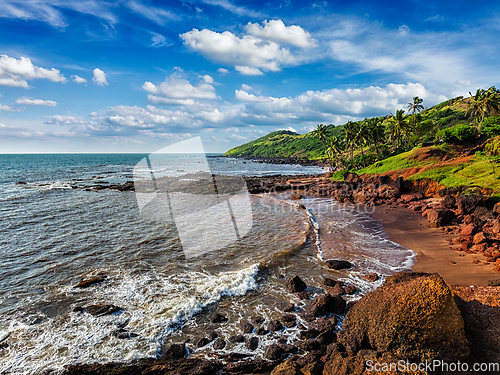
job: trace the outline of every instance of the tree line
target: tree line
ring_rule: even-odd
[[[438,121],[428,119],[424,120],[421,112],[425,109],[423,105],[423,99],[416,95],[408,105],[407,110],[401,109],[390,115],[383,117],[366,118],[361,121],[349,121],[342,126],[342,132],[336,136],[328,136],[328,127],[320,123],[312,133],[319,138],[332,169],[338,169],[349,170],[356,167],[363,167],[376,161],[412,148],[418,144],[427,142],[431,140],[438,141],[442,138],[446,141],[454,137],[461,140],[481,133],[487,116],[500,112],[500,91],[493,86],[486,90],[478,89],[475,95],[470,94],[470,98],[466,100],[468,104],[466,115],[473,119],[473,124],[459,124],[455,128],[439,129],[440,125]],[[500,122],[496,129],[500,135]],[[431,134],[435,134],[435,138],[428,139]]]

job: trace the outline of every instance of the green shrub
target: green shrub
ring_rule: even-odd
[[[485,150],[491,155],[499,155],[500,153],[500,141],[499,136],[488,141],[485,145]]]
[[[470,140],[474,137],[476,133],[476,129],[470,125],[462,124],[450,128],[446,128],[441,130],[437,132],[435,142],[443,141],[449,143],[453,144],[465,142]]]
[[[490,117],[485,119],[482,124],[481,133],[486,134],[488,138],[494,137],[500,135],[500,116],[496,116],[494,117]]]

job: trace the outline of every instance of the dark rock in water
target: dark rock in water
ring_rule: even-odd
[[[166,359],[170,360],[174,360],[183,358],[186,354],[188,354],[184,343],[181,344],[179,343],[175,344],[172,344],[165,352],[163,356]]]
[[[80,281],[77,285],[74,286],[74,288],[86,288],[91,286],[92,285],[105,281],[105,280],[107,276],[105,275],[99,275],[90,279]]]
[[[321,334],[321,331],[313,328],[309,328],[309,329],[301,331],[300,333],[300,337],[303,338],[307,339],[311,338],[315,338]]]
[[[212,341],[218,338],[218,334],[216,332],[212,332],[208,335],[208,339],[211,341]]]
[[[261,324],[265,322],[265,319],[262,317],[254,317],[250,320],[254,323],[257,324]]]
[[[245,345],[248,349],[253,351],[253,350],[257,349],[259,342],[259,338],[257,337],[251,337],[245,344]]]
[[[83,307],[79,306],[78,306],[74,308],[73,311],[74,312],[78,312],[82,313],[86,310]]]
[[[456,201],[455,197],[450,195],[446,195],[442,200],[441,202],[441,206],[448,209],[453,209],[456,205]]]
[[[331,287],[335,287],[337,285],[341,285],[341,282],[330,278],[324,278],[323,281],[323,285]]]
[[[340,315],[344,313],[346,305],[345,300],[340,297],[334,297],[327,293],[319,296],[314,299],[314,300],[309,302],[306,307],[306,312],[312,316],[317,317],[328,314],[332,313]]]
[[[344,289],[345,293],[349,295],[352,294],[356,293],[357,289],[356,287],[351,284],[349,284],[344,287]]]
[[[94,316],[100,317],[101,316],[110,315],[116,312],[118,312],[122,310],[121,308],[113,305],[91,305],[87,307],[86,306],[85,311],[88,313]]]
[[[198,349],[199,348],[203,347],[207,345],[211,342],[211,340],[207,338],[201,338],[197,343],[196,345]]]
[[[273,331],[273,332],[281,330],[284,328],[282,324],[277,320],[273,320],[268,324],[267,328],[269,331]]]
[[[286,288],[288,292],[292,293],[296,293],[304,291],[307,287],[307,285],[301,280],[299,276],[295,275],[295,276],[289,278],[286,283]]]
[[[263,327],[259,327],[256,331],[256,334],[260,336],[265,335],[269,333],[269,330],[268,330]]]
[[[27,183],[23,181],[19,181],[19,182],[14,183],[17,185],[26,185]]]
[[[363,275],[362,278],[367,281],[372,282],[378,281],[379,277],[377,273],[370,273],[372,274]]]
[[[291,314],[285,314],[281,316],[281,321],[285,323],[295,323],[297,318],[295,315]]]
[[[243,326],[243,333],[245,334],[249,334],[253,332],[254,328],[254,326],[250,323],[245,323]]]
[[[208,318],[211,323],[224,323],[228,321],[228,318],[218,313],[215,313]]]
[[[237,336],[232,336],[228,338],[228,341],[232,343],[236,343],[236,342],[240,343],[245,341],[245,339],[243,335],[235,335]]]
[[[279,344],[284,353],[295,353],[299,351],[299,349],[297,346],[289,344]]]
[[[350,262],[343,260],[328,260],[325,262],[328,267],[328,268],[332,269],[337,270],[347,269],[352,267],[352,265]]]
[[[325,331],[331,331],[335,328],[337,321],[336,317],[334,316],[330,316],[332,317],[323,317],[316,320],[310,325],[310,328],[313,328],[318,330],[322,332]]]
[[[117,338],[122,339],[127,339],[134,338],[139,336],[138,334],[127,331],[125,329],[121,328],[121,329],[116,330],[111,334]]]
[[[293,312],[295,309],[295,305],[292,303],[288,304],[283,310],[285,312]]]
[[[266,349],[264,355],[265,358],[273,361],[281,359],[284,353],[284,352],[281,346],[277,344],[270,344]]]
[[[333,296],[336,297],[341,296],[345,294],[345,290],[338,284],[335,285],[335,286],[329,289],[328,288],[328,293]]]
[[[310,295],[309,293],[305,292],[299,292],[301,293],[297,293],[298,298],[301,300],[308,300]]]
[[[427,274],[406,272],[387,277],[383,286],[369,293],[356,303],[347,313],[343,325],[343,330],[339,332],[338,339],[339,343],[345,346],[348,351],[355,352],[361,349],[372,349],[380,352],[405,353],[405,358],[447,359],[460,360],[467,357],[470,352],[469,345],[465,335],[463,318],[453,298],[453,294],[438,274]]]
[[[225,348],[226,344],[226,343],[223,339],[219,338],[214,342],[213,347],[216,350],[221,350]]]

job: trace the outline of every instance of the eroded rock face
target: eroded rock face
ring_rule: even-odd
[[[454,215],[453,211],[445,209],[442,210],[430,209],[428,210],[427,211],[427,216],[430,228],[431,227],[439,227],[443,226],[447,224],[453,219],[455,215]]]
[[[343,325],[344,330],[339,333],[338,340],[350,351],[356,352],[362,349],[372,349],[378,352],[390,352],[397,356],[419,359],[433,359],[437,358],[448,359],[463,359],[469,355],[469,345],[466,339],[464,329],[464,322],[450,290],[439,275],[435,274],[411,273],[399,273],[387,278],[383,286],[368,294],[356,303],[348,312]]]

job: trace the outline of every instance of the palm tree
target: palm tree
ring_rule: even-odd
[[[413,97],[413,102],[408,103],[408,111],[412,110],[412,114],[415,114],[416,111],[419,112],[424,109],[424,106],[422,105],[423,101],[424,100],[417,96],[415,97]]]
[[[343,128],[344,132],[344,140],[346,148],[350,150],[351,158],[350,156],[351,164],[353,160],[354,148],[356,144],[356,141],[357,127],[355,123],[351,121],[348,121],[344,126]]]
[[[494,112],[498,112],[500,108],[500,92],[493,86],[488,89],[489,90],[478,89],[474,96],[469,92],[471,96],[467,113],[471,113],[475,116],[476,127],[480,133],[482,124],[486,115]]]
[[[338,163],[337,158],[341,155],[343,150],[340,141],[336,136],[332,136],[329,141],[327,151],[326,149],[327,153],[329,159],[332,170],[336,167]]]
[[[326,137],[327,127],[323,124],[319,124],[315,130],[313,132],[314,135],[318,136],[318,137],[320,141],[323,145],[326,150],[327,146],[326,141]]]
[[[369,142],[374,144],[375,148],[377,154],[379,154],[379,143],[383,140],[385,127],[382,124],[382,120],[379,118],[373,117],[375,118],[365,119],[364,121],[369,138]]]
[[[401,147],[401,138],[404,134],[406,139],[405,146],[408,142],[408,134],[411,128],[404,115],[405,110],[397,110],[396,115],[392,115],[387,124],[387,130],[389,133],[391,140],[397,142],[397,147]]]
[[[366,126],[365,122],[361,122],[359,126],[355,135],[355,139],[354,142],[356,146],[360,147],[362,160],[363,167],[365,167],[364,155],[364,151],[363,149],[367,143],[369,143],[370,140],[367,126]]]

